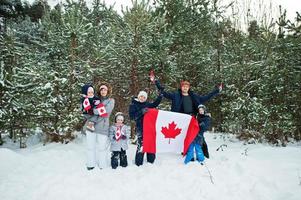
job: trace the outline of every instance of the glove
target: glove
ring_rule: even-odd
[[[155,77],[154,70],[151,70],[149,75],[150,79],[150,80],[153,84],[155,81]]]
[[[124,134],[123,136],[122,134],[121,139],[125,140],[127,138]]]
[[[142,114],[146,114],[144,113],[148,112],[148,108],[143,108],[142,110]]]
[[[100,100],[94,100],[94,105],[96,105],[96,106],[100,104]]]
[[[219,92],[221,92],[223,88],[223,83],[222,83],[218,85]]]

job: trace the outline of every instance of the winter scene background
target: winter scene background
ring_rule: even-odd
[[[228,199],[251,199],[274,200],[281,199],[296,200],[301,198],[301,14],[301,3],[297,1],[207,0],[149,0],[118,1],[84,0],[75,1],[69,0],[58,1],[34,0],[29,1],[15,0],[0,0],[0,200],[59,199]],[[168,91],[178,90],[181,79],[189,79],[193,92],[204,95],[212,91],[221,82],[224,86],[222,92],[206,104],[212,116],[212,125],[205,135],[211,158],[205,160],[204,165],[194,162],[185,165],[181,154],[169,153],[159,153],[154,164],[146,163],[138,168],[133,162],[136,150],[134,122],[129,120],[128,110],[131,99],[142,89],[148,92],[150,102],[156,98],[157,90],[148,78],[151,69]],[[79,105],[82,85],[88,82],[94,84],[100,81],[108,81],[113,87],[112,97],[116,100],[113,115],[117,112],[125,112],[127,125],[131,126],[131,139],[127,153],[130,166],[113,170],[109,165],[105,168],[88,171],[86,167],[86,135],[83,129],[84,122]],[[162,110],[170,110],[170,102],[164,99],[158,108]]]

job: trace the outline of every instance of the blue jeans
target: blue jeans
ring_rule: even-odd
[[[204,159],[204,154],[203,152],[200,144],[194,141],[190,144],[190,145],[185,158],[184,163],[187,164],[191,161],[192,158],[194,158],[194,149],[196,153],[196,157],[199,162],[203,162],[205,158]]]

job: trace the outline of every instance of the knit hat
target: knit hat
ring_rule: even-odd
[[[100,90],[104,89],[108,90],[108,87],[105,85],[101,85],[99,89]]]
[[[198,110],[201,108],[203,108],[204,111],[206,111],[206,106],[202,104],[199,104],[198,106]]]
[[[117,121],[117,119],[122,119],[124,123],[125,119],[124,114],[121,112],[117,112],[115,115],[115,124]]]
[[[144,91],[140,91],[138,95],[138,99],[140,96],[143,96],[147,99],[148,96],[146,92]]]
[[[94,90],[93,86],[90,84],[84,84],[86,85],[82,86],[82,90],[81,91],[83,95],[87,95],[88,91],[88,90],[90,87]]]

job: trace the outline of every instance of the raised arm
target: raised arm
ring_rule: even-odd
[[[208,94],[204,96],[198,95],[197,96],[198,99],[200,104],[202,104],[209,100],[215,96],[219,94],[219,89],[217,88],[213,90],[213,91]]]
[[[162,93],[165,98],[172,100],[175,98],[175,94],[174,93],[166,92],[164,87],[163,87],[159,81],[160,80],[155,80],[155,84],[157,88],[160,92],[161,93]]]
[[[151,108],[156,108],[160,103],[162,99],[163,94],[160,93],[159,95],[154,102],[150,103],[149,103],[148,107]]]

